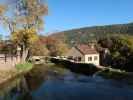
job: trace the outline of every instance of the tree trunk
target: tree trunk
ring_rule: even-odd
[[[28,55],[29,49],[30,48],[25,48],[24,44],[22,47],[21,45],[21,63],[24,63],[25,62]]]

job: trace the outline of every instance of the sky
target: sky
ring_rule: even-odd
[[[133,0],[48,0],[49,11],[49,15],[45,18],[45,32],[59,31],[72,29],[75,28],[91,26],[100,25],[117,24],[124,23],[133,22]]]
[[[61,31],[78,28],[92,26],[100,25],[119,24],[128,23],[133,22],[133,0],[47,0],[48,2],[49,12],[48,16],[44,17],[45,25],[45,30],[40,33],[43,34],[47,34],[52,32]],[[2,29],[4,28],[0,27],[0,34],[8,34]]]

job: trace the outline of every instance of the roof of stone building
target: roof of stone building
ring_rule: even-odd
[[[75,47],[75,48],[81,52],[81,53],[85,55],[88,54],[98,54],[98,52],[95,47],[89,46],[90,45],[81,44],[83,45],[79,45]]]

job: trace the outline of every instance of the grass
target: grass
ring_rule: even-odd
[[[32,69],[33,68],[33,64],[28,62],[20,64],[18,64],[16,65],[16,69],[19,71],[28,71]]]

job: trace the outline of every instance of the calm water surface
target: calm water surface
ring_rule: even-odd
[[[29,74],[25,76],[26,78],[24,82],[19,82],[23,84],[23,85],[19,85],[12,86],[10,82],[9,81],[11,88],[7,89],[6,93],[4,89],[0,91],[1,98],[0,100],[133,100],[133,85],[131,84],[127,84],[127,81],[109,79],[105,79],[99,76],[86,76],[73,73],[68,70],[62,68],[50,67],[49,69],[49,67],[45,65],[43,65],[38,66],[34,69]],[[13,84],[19,83],[15,81]]]

